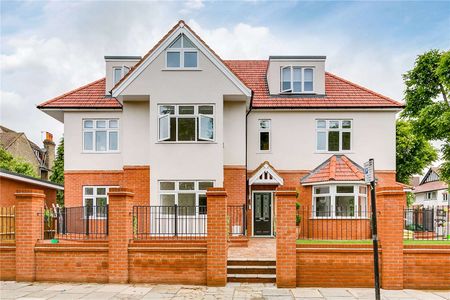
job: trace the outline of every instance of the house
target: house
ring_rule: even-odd
[[[206,206],[206,190],[211,187],[224,187],[228,194],[228,204],[245,207],[247,218],[247,233],[251,236],[273,236],[275,224],[274,215],[276,208],[273,191],[280,186],[295,186],[299,190],[301,203],[313,211],[312,218],[325,219],[367,217],[368,203],[368,189],[364,181],[362,164],[370,158],[374,158],[379,187],[395,184],[395,116],[404,106],[400,103],[340,77],[325,70],[326,56],[271,56],[265,60],[223,60],[183,21],[179,21],[145,56],[105,56],[105,77],[40,104],[37,108],[64,123],[65,148],[65,206],[104,206],[107,202],[108,187],[122,186],[133,190],[135,205],[188,206]],[[192,214],[201,214],[203,210],[197,210]]]
[[[47,207],[51,208],[56,202],[56,192],[65,190],[63,186],[49,181],[28,176],[12,172],[4,169],[0,169],[0,207],[10,207],[15,205],[15,194],[17,190],[30,189],[35,189],[42,190],[45,195],[45,203]]]
[[[43,143],[45,148],[41,148],[26,137],[25,133],[20,132],[16,132],[10,129],[0,125],[0,146],[14,156],[22,159],[32,165],[37,175],[42,179],[47,180],[50,178],[54,164],[55,154],[55,145],[52,134],[47,132]]]
[[[435,167],[431,167],[427,172],[421,181],[419,185],[415,186],[414,190],[415,202],[412,204],[415,206],[424,206],[428,207],[441,206],[449,206],[449,195],[448,184],[445,182],[440,180],[439,169]]]

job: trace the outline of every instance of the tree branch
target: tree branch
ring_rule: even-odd
[[[447,94],[446,96],[445,90],[442,84],[439,84],[440,89],[444,100],[446,102],[447,106],[450,106],[450,104],[447,98]]]

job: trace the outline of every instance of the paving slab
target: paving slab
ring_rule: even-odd
[[[45,299],[49,299],[53,297],[59,293],[60,292],[55,291],[51,291],[42,290],[38,291],[32,292],[23,297],[24,298]],[[21,298],[20,298],[18,299],[23,299]]]
[[[128,295],[139,296],[143,296],[152,290],[152,287],[145,287],[135,286],[131,286],[126,289],[120,292],[119,295]]]
[[[323,298],[318,289],[304,288],[294,288],[296,289],[291,289],[292,293],[295,298]]]
[[[62,300],[79,299],[85,296],[87,294],[79,293],[59,293],[49,299],[56,300],[60,299]]]
[[[122,284],[102,284],[99,289],[96,290],[96,292],[117,293],[118,293],[130,287],[130,285]]]
[[[319,292],[325,297],[353,297],[353,296],[347,289],[343,288],[319,288]]]

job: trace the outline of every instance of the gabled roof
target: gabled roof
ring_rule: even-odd
[[[438,179],[440,178],[439,173],[439,168],[435,167],[430,167],[427,172],[426,174],[421,181],[419,185],[421,185],[425,184],[427,180],[433,173],[436,174]]]
[[[300,180],[303,185],[321,182],[338,181],[359,181],[364,180],[363,168],[348,158],[344,155],[333,155],[307,175]]]
[[[122,108],[121,103],[116,98],[105,96],[105,89],[106,79],[102,78],[59,96],[38,105],[38,108],[44,109],[51,108],[65,108],[69,109],[78,108]]]
[[[252,184],[259,185],[257,184],[271,185],[275,184],[276,185],[283,185],[283,179],[278,173],[275,169],[268,161],[265,161],[259,165],[251,175],[249,179],[249,185],[254,185]]]

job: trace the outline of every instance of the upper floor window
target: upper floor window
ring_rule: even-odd
[[[352,137],[352,120],[316,120],[316,130],[317,138],[316,147],[317,151],[328,151],[332,152],[347,151],[351,151]]]
[[[115,152],[119,150],[119,123],[118,119],[83,119],[83,150],[86,152]]]
[[[115,66],[117,67],[113,67],[113,85],[117,84],[117,82],[118,82],[129,72],[130,68],[126,66]]]
[[[445,192],[441,195],[443,196],[443,201],[446,202],[448,201],[448,194],[449,193]]]
[[[166,68],[198,68],[198,52],[196,48],[192,42],[182,33],[169,47],[166,52]]]
[[[209,141],[214,141],[215,137],[215,128],[214,105],[159,105],[158,130],[158,140],[161,141],[186,142]]]
[[[309,93],[314,91],[313,72],[313,68],[308,68],[292,66],[281,67],[281,92],[290,93]]]
[[[427,192],[426,195],[426,200],[436,200],[437,198],[437,192],[435,191],[431,192]]]
[[[271,124],[271,120],[267,119],[263,119],[265,120],[259,120],[259,150],[262,151],[270,151],[270,138]]]

